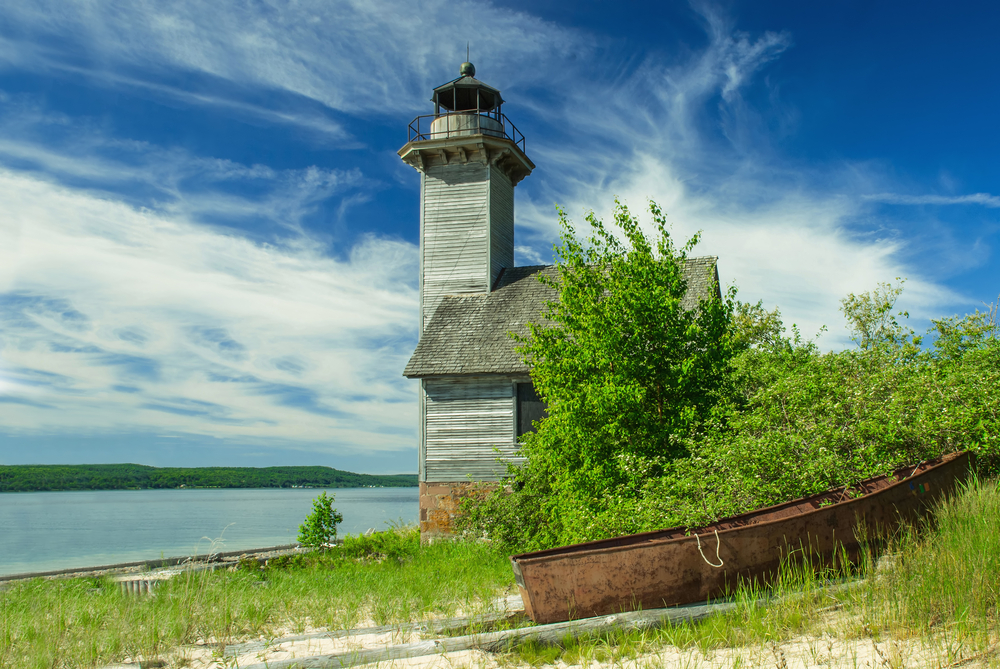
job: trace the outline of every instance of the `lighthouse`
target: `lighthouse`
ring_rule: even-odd
[[[524,323],[537,315],[551,292],[531,275],[541,268],[514,268],[514,187],[534,170],[522,135],[504,113],[502,92],[477,79],[474,65],[462,63],[459,77],[432,90],[433,113],[417,117],[409,124],[407,144],[397,153],[420,173],[419,343],[403,374],[419,380],[419,462],[421,535],[425,540],[452,533],[451,523],[463,496],[483,483],[496,482],[506,473],[504,462],[517,462],[517,439],[545,410],[531,386],[529,370],[516,351],[508,331],[525,332]]]
[[[420,338],[403,374],[419,381],[419,497],[421,538],[427,540],[453,533],[452,523],[464,497],[495,484],[507,474],[507,465],[520,463],[518,443],[546,414],[546,407],[535,391],[528,362],[523,359],[511,334],[528,336],[528,323],[545,323],[546,306],[560,298],[551,283],[538,280],[543,277],[558,281],[559,269],[552,265],[514,267],[514,187],[535,169],[525,152],[524,138],[502,111],[501,92],[476,79],[472,63],[462,63],[460,77],[433,90],[434,113],[414,119],[400,157],[420,172]],[[700,299],[720,298],[716,257],[687,258],[684,271],[688,286],[685,307],[696,308]]]
[[[526,154],[524,137],[502,111],[504,102],[500,91],[476,79],[474,66],[468,62],[461,64],[459,77],[434,89],[432,99],[435,113],[417,117],[409,126],[408,142],[399,152],[401,159],[421,172],[420,217],[420,333],[424,331],[444,295],[488,294],[503,269],[514,266],[514,187],[535,168]]]

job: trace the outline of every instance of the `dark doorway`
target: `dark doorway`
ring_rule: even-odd
[[[538,395],[532,382],[526,383],[517,383],[517,436],[537,431],[532,422],[540,420],[547,415],[545,404]]]

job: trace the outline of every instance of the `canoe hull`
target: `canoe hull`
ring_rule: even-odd
[[[969,471],[969,453],[957,453],[896,472],[891,476],[869,479],[851,489],[864,495],[850,500],[842,489],[735,516],[695,530],[674,528],[513,556],[511,561],[527,614],[537,623],[548,623],[642,609],[659,608],[718,598],[733,590],[739,581],[754,580],[766,582],[777,573],[781,560],[793,550],[803,549],[815,564],[832,564],[840,554],[853,561],[860,555],[859,527],[863,525],[869,539],[886,536],[904,523],[915,521],[930,504],[952,489]]]

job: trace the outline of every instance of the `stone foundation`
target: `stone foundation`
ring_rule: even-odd
[[[419,487],[419,513],[421,540],[426,542],[434,539],[453,536],[454,532],[452,525],[460,510],[462,500],[471,496],[481,495],[493,489],[495,484],[465,481],[461,482],[420,482]]]

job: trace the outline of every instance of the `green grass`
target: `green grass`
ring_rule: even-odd
[[[251,560],[236,570],[184,574],[166,582],[150,597],[121,594],[111,580],[84,579],[22,582],[0,592],[0,668],[97,667],[127,658],[167,656],[176,646],[198,642],[231,643],[283,631],[300,632],[308,627],[342,629],[367,624],[396,624],[437,616],[483,613],[488,602],[513,585],[509,561],[482,543],[446,542],[420,546],[416,530],[406,529],[369,538],[349,538],[335,551],[272,561],[265,570]],[[891,556],[879,563],[871,555],[859,565],[816,571],[801,560],[785,564],[778,582],[766,588],[748,584],[734,592],[735,609],[694,623],[638,632],[617,632],[589,638],[567,638],[557,646],[525,645],[499,658],[502,664],[542,666],[561,661],[570,664],[606,663],[616,665],[673,648],[710,655],[723,649],[739,649],[771,666],[782,666],[781,644],[797,637],[867,643],[877,648],[882,668],[891,669],[903,663],[893,644],[917,642],[934,651],[940,667],[977,657],[988,666],[1000,668],[1000,487],[997,482],[975,480],[938,508],[928,523],[901,533],[883,550]],[[845,586],[844,576],[856,579]]]
[[[996,624],[1000,618],[1000,484],[996,481],[985,483],[974,480],[959,495],[941,505],[934,517],[934,523],[901,536],[891,550],[900,556],[883,576],[869,581],[869,585],[858,602],[869,626],[877,630],[892,632],[899,630],[928,631],[945,624],[980,628]]]
[[[407,529],[395,532],[396,539],[348,539],[342,551],[282,561],[263,570],[250,561],[237,570],[183,574],[162,584],[152,596],[125,595],[111,580],[81,579],[18,583],[0,592],[0,668],[25,669],[60,667],[95,667],[132,657],[155,658],[180,645],[207,641],[227,643],[273,634],[279,629],[300,632],[307,627],[346,629],[373,621],[378,625],[415,621],[428,617],[481,613],[498,592],[511,586],[514,579],[508,561],[481,543],[443,542],[420,547],[417,530]]]

